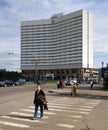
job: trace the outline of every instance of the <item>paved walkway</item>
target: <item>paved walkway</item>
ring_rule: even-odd
[[[88,95],[88,96],[92,95],[90,96],[100,96],[100,98],[104,98],[108,99],[108,91],[106,91],[102,90],[103,86],[99,84],[95,84],[93,89],[91,91],[90,86],[89,84],[80,84],[78,87],[77,92],[78,96],[79,96],[83,97],[84,95],[84,97]],[[52,90],[49,90],[50,94],[51,93],[66,94],[64,95],[69,94],[70,94],[71,90],[71,86],[66,86],[62,89],[58,89],[56,88]]]

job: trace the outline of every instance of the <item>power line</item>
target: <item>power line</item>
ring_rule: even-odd
[[[7,25],[0,25],[0,27],[7,28],[19,28],[20,26]]]

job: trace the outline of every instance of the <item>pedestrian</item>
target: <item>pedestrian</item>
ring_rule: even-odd
[[[61,79],[59,83],[60,87],[61,89],[62,87],[62,81]]]
[[[63,90],[64,86],[64,80],[60,80],[60,88],[62,88]]]
[[[94,82],[92,81],[90,81],[90,88],[93,89]]]
[[[77,96],[75,95],[77,95],[76,92],[78,85],[75,80],[74,82],[73,80],[72,86],[71,95]]]
[[[57,89],[61,88],[60,87],[60,81],[58,79],[57,84]]]
[[[62,82],[62,88],[64,88],[64,80],[60,81]]]
[[[47,106],[47,104],[44,91],[42,89],[40,83],[37,83],[37,87],[36,85],[37,88],[35,92],[34,99],[35,110],[33,119],[35,120],[37,118],[38,114],[38,107],[40,107],[40,118],[43,118],[44,114],[44,104],[46,104]]]

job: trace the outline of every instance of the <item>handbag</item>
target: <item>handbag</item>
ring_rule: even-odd
[[[46,98],[43,96],[39,96],[40,101],[45,105],[47,104]]]

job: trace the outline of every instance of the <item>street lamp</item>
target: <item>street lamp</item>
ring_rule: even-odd
[[[37,59],[35,59],[35,76],[34,79],[36,83],[38,80],[38,68]]]
[[[38,80],[38,62],[37,57],[35,53],[31,53],[33,56],[34,57],[33,60],[35,63],[35,70],[34,81],[37,82]]]
[[[33,55],[34,59],[33,60],[35,63],[35,73],[34,80],[36,83],[39,79],[38,68],[38,61],[41,61],[46,59],[44,58],[39,58],[39,57],[38,53],[36,56],[36,53],[30,53]]]

